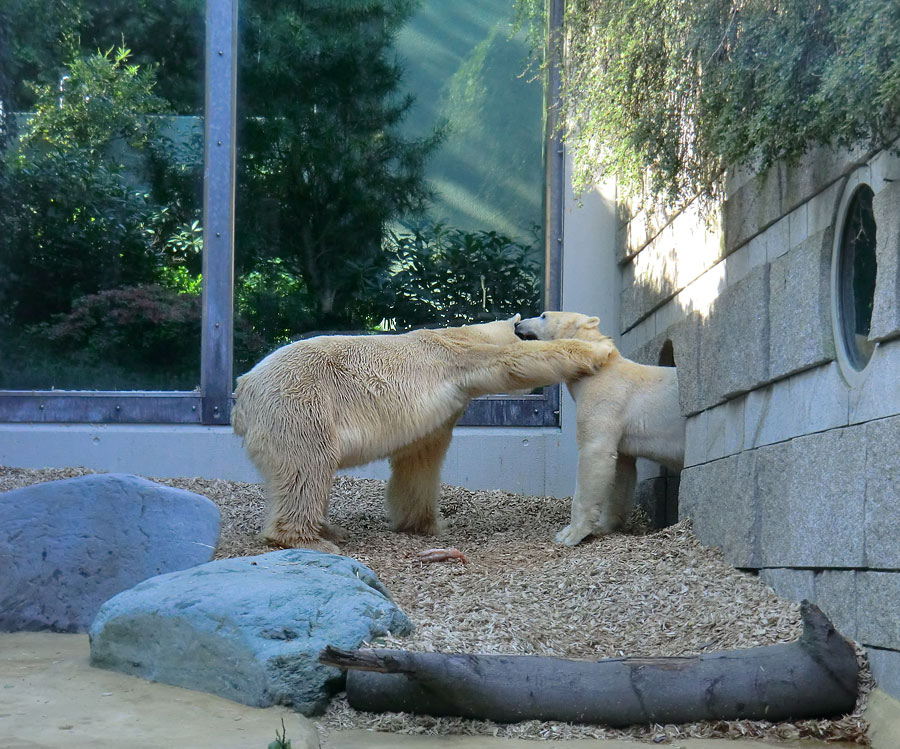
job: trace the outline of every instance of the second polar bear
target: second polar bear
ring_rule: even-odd
[[[396,335],[323,336],[295,342],[279,348],[238,379],[232,422],[235,433],[243,438],[250,457],[266,483],[268,517],[263,535],[273,544],[337,551],[334,541],[342,540],[342,531],[326,522],[330,490],[336,470],[389,457],[392,473],[385,492],[388,509],[396,530],[427,534],[437,533],[441,465],[451,440],[453,427],[471,399],[482,395],[529,389],[597,372],[614,349],[611,344],[576,341],[521,341],[514,332],[519,315],[508,320],[443,329],[424,329]]]
[[[568,381],[568,388],[576,404],[576,438],[578,450],[578,470],[570,522],[555,538],[558,543],[573,546],[589,535],[609,533],[622,524],[630,511],[636,480],[636,457],[647,458],[679,471],[684,463],[685,421],[680,409],[676,368],[641,365],[622,356],[614,350],[605,366],[592,376]],[[599,318],[571,312],[544,312],[541,316],[523,320],[516,324],[516,333],[524,339],[549,340],[573,339],[613,344],[598,330]]]

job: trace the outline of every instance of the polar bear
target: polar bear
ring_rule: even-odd
[[[334,542],[343,540],[342,530],[326,522],[329,496],[335,470],[389,457],[392,473],[386,489],[386,502],[395,530],[432,535],[438,531],[440,472],[455,424],[472,398],[487,394],[534,388],[596,372],[615,348],[607,342],[557,341],[521,341],[514,332],[519,315],[507,320],[443,329],[423,329],[397,335],[323,336],[295,342],[277,349],[238,379],[232,422],[234,432],[243,438],[250,457],[265,481],[268,515],[263,536],[274,545],[338,551]]]
[[[568,381],[568,388],[576,403],[576,439],[578,450],[578,470],[569,525],[556,535],[556,543],[574,546],[590,534],[606,534],[620,526],[629,512],[636,481],[635,457],[649,458],[674,470],[683,468],[686,419],[681,415],[676,368],[642,365],[625,358],[614,349],[605,365],[594,375]],[[516,325],[516,333],[524,339],[545,340],[573,339],[613,344],[598,330],[599,318],[571,312],[544,312],[541,316],[520,321]]]

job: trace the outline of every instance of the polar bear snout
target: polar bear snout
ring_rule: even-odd
[[[516,323],[514,329],[517,336],[523,340],[540,340],[540,337],[537,328],[536,322],[540,322],[541,318],[529,318]]]

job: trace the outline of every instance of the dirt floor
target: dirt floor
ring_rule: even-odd
[[[570,548],[554,545],[551,538],[567,521],[570,501],[517,495],[499,491],[475,492],[445,485],[441,504],[446,526],[441,538],[408,536],[390,531],[382,508],[384,482],[338,477],[332,494],[330,519],[350,532],[341,552],[361,560],[376,572],[417,627],[412,635],[386,644],[407,649],[545,655],[589,659],[617,656],[684,655],[792,641],[800,634],[799,605],[776,596],[754,576],[731,568],[717,550],[701,547],[686,521],[653,533],[636,514],[627,530]],[[774,724],[756,720],[639,727],[623,730],[534,721],[507,726],[488,722],[395,714],[375,715],[356,712],[339,696],[319,722],[324,730],[363,728],[412,734],[449,734],[558,739],[629,737],[658,742],[688,737],[787,740],[806,737],[866,744],[866,727],[862,712],[873,683],[860,648],[861,696],[854,713],[837,720],[814,720]],[[261,488],[254,484],[190,478],[154,480],[206,495],[222,510],[222,531],[216,557],[258,554],[270,550],[259,540],[264,504]],[[33,470],[0,468],[0,490],[89,473],[84,469]],[[417,559],[418,552],[434,546],[458,548],[468,562],[423,563]]]

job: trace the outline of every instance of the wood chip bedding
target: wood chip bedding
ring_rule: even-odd
[[[674,656],[779,643],[796,639],[800,632],[799,605],[776,596],[753,575],[733,569],[716,549],[701,547],[686,521],[660,531],[651,531],[637,512],[624,531],[568,548],[555,545],[551,538],[568,520],[570,501],[444,486],[441,505],[446,527],[441,537],[416,537],[391,532],[385,517],[382,481],[337,477],[332,494],[330,519],[349,532],[341,552],[370,565],[417,627],[412,636],[384,641],[388,646],[419,650],[545,655],[589,659],[617,656]],[[621,737],[658,741],[690,737],[749,737],[774,740],[809,737],[868,745],[862,712],[872,681],[862,650],[858,648],[862,669],[860,698],[853,714],[834,720],[811,720],[774,724],[758,721],[724,721],[686,725],[642,726],[625,730],[532,721],[508,726],[479,721],[394,714],[374,715],[355,712],[339,697],[318,723],[326,732],[345,727],[420,734],[481,734],[534,739]],[[205,495],[218,504],[223,515],[217,558],[262,553],[270,550],[259,538],[265,506],[260,485],[195,478],[153,479]],[[0,491],[91,472],[80,468],[33,470],[0,467]],[[468,560],[435,563],[418,560],[419,552],[436,547],[458,549]]]

